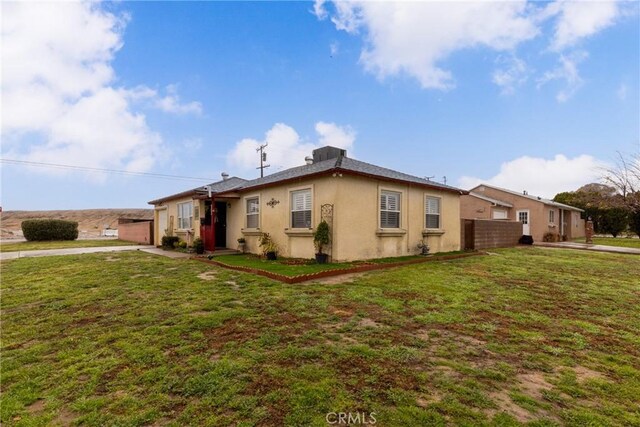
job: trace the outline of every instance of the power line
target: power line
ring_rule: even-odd
[[[128,171],[102,168],[89,167],[72,165],[38,162],[1,158],[0,162],[10,164],[30,166],[49,168],[73,170],[99,172],[135,176],[152,177],[164,179],[200,181],[212,182],[216,180],[211,178],[192,177],[175,175],[141,172]]]

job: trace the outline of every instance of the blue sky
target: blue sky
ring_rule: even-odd
[[[599,165],[613,160],[616,151],[640,151],[639,30],[638,3],[605,2],[599,3],[470,3],[192,2],[121,2],[117,3],[3,4],[2,157],[8,159],[218,179],[222,171],[249,179],[258,175],[255,145],[268,140],[269,172],[299,164],[317,146],[331,144],[346,147],[352,157],[420,176],[431,176],[465,188],[482,181],[549,197],[597,179]],[[208,182],[82,172],[2,163],[2,205],[4,210],[145,207],[148,200]]]

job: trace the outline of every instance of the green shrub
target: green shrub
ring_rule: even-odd
[[[193,242],[193,246],[196,253],[199,254],[203,254],[205,250],[205,248],[203,240],[200,238],[196,238]]]
[[[178,242],[179,241],[179,237],[175,236],[164,236],[163,235],[161,244],[163,248],[167,249],[171,249],[174,248],[174,244]]]
[[[186,249],[187,247],[188,246],[186,241],[180,241],[177,243],[177,247],[182,249]]]
[[[318,225],[314,234],[314,244],[319,254],[323,254],[324,247],[330,244],[330,231],[329,226],[327,222],[323,220]]]
[[[24,236],[27,241],[40,241],[63,240],[75,240],[78,236],[78,223],[73,221],[50,219],[35,219],[33,220],[26,220],[22,222],[21,226]]]

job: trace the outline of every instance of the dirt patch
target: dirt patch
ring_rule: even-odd
[[[217,272],[213,271],[207,271],[197,275],[198,278],[205,281],[209,281],[214,280],[217,275]]]
[[[242,319],[238,319],[234,318],[226,321],[221,326],[208,330],[205,334],[209,342],[210,347],[216,350],[220,349],[230,342],[243,343],[256,338],[259,332],[255,326]]]
[[[110,262],[116,262],[120,261],[120,259],[116,257],[108,256],[105,259],[105,261]]]
[[[554,387],[549,383],[548,383],[541,372],[530,372],[532,373],[517,374],[516,379],[519,387],[521,391],[533,398],[538,399],[543,399],[542,392],[552,389]]]
[[[601,373],[582,366],[577,366],[573,368],[576,375],[578,382],[588,381],[594,379],[606,379],[605,375]]]
[[[353,316],[353,311],[347,309],[343,309],[331,308],[328,310],[333,314],[343,318],[347,318]]]
[[[328,277],[315,280],[309,282],[309,283],[330,284],[328,285],[335,284],[339,284],[343,283],[352,282],[357,279],[367,274],[368,273],[350,273],[346,274]]]
[[[358,326],[361,327],[367,328],[368,327],[374,327],[372,328],[380,327],[380,324],[369,318],[363,318],[358,322]]]
[[[484,412],[491,418],[498,413],[504,412],[512,416],[520,423],[525,423],[537,419],[538,417],[513,402],[506,391],[503,390],[498,392],[490,393],[490,397],[495,404],[497,405],[498,409],[489,409]]]
[[[148,274],[134,274],[136,275],[132,275],[131,278],[132,279],[140,278],[145,277],[150,277],[150,275]]]
[[[57,424],[64,426],[71,426],[76,416],[73,412],[65,408],[62,408],[58,414],[58,415],[55,420]]]
[[[240,286],[234,281],[226,281],[225,284],[229,285],[235,290],[239,290],[240,288]]]
[[[432,404],[440,402],[443,398],[437,393],[432,393],[431,395],[427,396],[421,396],[417,398],[416,399],[416,404],[420,407],[425,408]]]
[[[42,412],[44,409],[45,404],[45,400],[43,399],[38,399],[27,407],[27,412],[30,414],[36,414]]]

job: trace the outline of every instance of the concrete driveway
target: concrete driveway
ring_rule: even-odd
[[[163,254],[158,253],[153,245],[132,245],[130,246],[116,246],[98,247],[76,248],[54,249],[7,252],[0,253],[0,260],[7,260],[20,258],[33,257],[55,256],[70,255],[105,252],[113,252],[137,250],[141,250],[159,255]]]
[[[534,243],[535,246],[570,249],[587,250],[602,252],[629,254],[640,255],[640,249],[635,248],[588,244],[584,243],[568,242],[538,242]]]

